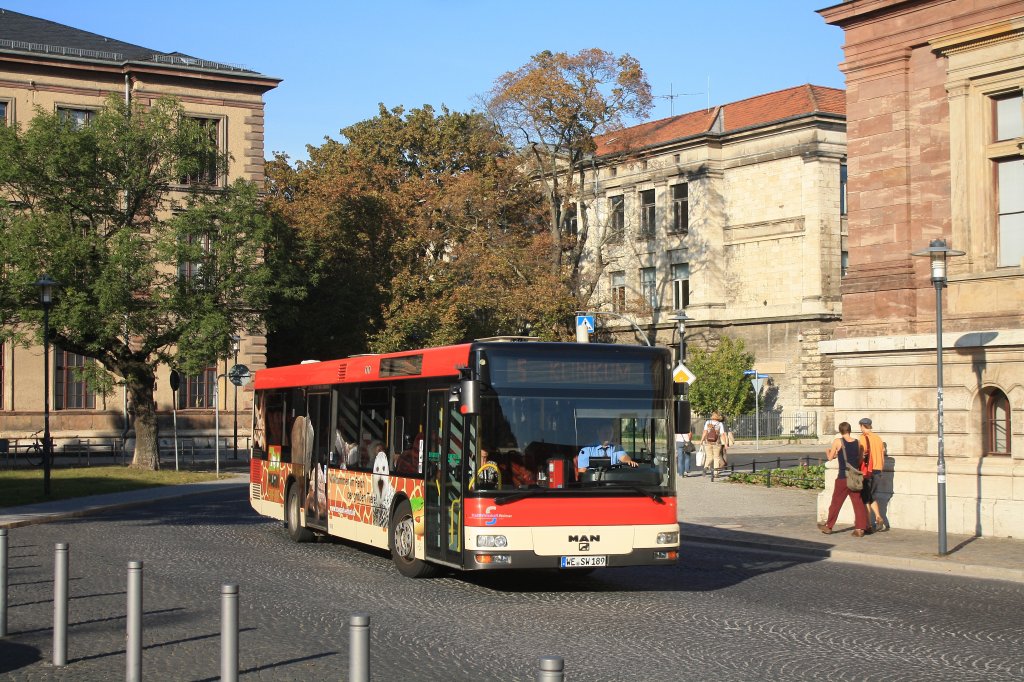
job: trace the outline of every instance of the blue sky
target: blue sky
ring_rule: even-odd
[[[0,7],[28,14],[146,47],[240,65],[283,80],[279,87],[266,95],[266,152],[285,151],[294,161],[307,159],[306,144],[321,145],[326,135],[337,139],[341,128],[376,115],[378,103],[409,108],[430,104],[466,112],[501,74],[521,66],[541,50],[575,52],[592,46],[639,59],[657,96],[686,93],[672,100],[660,97],[650,118],[660,118],[806,83],[842,88],[842,30],[825,24],[815,10],[835,4],[840,0],[649,0],[634,4],[602,0],[587,1],[393,0],[389,2],[224,0],[153,2],[130,0],[0,0]]]

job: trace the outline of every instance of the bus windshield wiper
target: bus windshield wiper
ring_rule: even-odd
[[[619,482],[610,481],[612,482],[602,482],[606,488],[625,488],[639,493],[649,497],[653,500],[660,504],[665,504],[664,500],[660,494],[636,485],[626,485]]]
[[[650,491],[639,486],[627,486],[632,490],[639,492],[649,497],[655,501],[660,504],[665,504],[664,500],[661,495],[655,492]]]

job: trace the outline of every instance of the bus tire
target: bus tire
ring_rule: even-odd
[[[412,578],[425,578],[435,575],[437,571],[436,567],[429,564],[422,560],[415,557],[415,526],[410,504],[408,500],[403,499],[397,506],[391,516],[391,521],[389,531],[389,548],[394,562],[399,572],[404,576]]]
[[[300,485],[292,483],[288,490],[286,510],[286,519],[289,536],[296,542],[309,542],[314,538],[314,534],[302,525],[300,510]]]

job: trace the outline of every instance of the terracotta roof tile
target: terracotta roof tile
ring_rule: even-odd
[[[722,133],[752,126],[765,125],[781,120],[801,115],[816,113],[827,113],[845,116],[845,90],[806,84],[715,107],[709,110],[701,110],[646,123],[605,134],[596,138],[598,156],[635,148],[665,143],[692,135],[710,132],[717,116],[722,113]]]

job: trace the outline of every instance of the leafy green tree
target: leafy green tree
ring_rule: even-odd
[[[582,303],[589,300],[604,267],[600,245],[588,220],[584,173],[592,170],[590,164],[596,148],[594,137],[623,127],[628,119],[645,119],[653,103],[649,84],[639,62],[628,54],[618,56],[592,47],[575,54],[545,51],[533,56],[527,64],[498,78],[485,101],[486,110],[502,131],[522,153],[521,158],[543,189],[550,249],[549,266]],[[588,259],[590,265],[585,272],[584,261]]]
[[[742,373],[752,368],[755,360],[754,355],[748,352],[742,340],[723,335],[717,345],[711,350],[700,348],[691,349],[685,362],[697,378],[689,390],[691,406],[696,414],[707,415],[716,410],[729,419],[753,410],[754,398],[749,378]]]
[[[275,299],[301,296],[279,248],[283,226],[266,214],[254,184],[238,181],[219,191],[193,182],[190,192],[181,192],[182,179],[201,177],[215,165],[219,177],[228,163],[208,134],[173,101],[164,98],[147,107],[112,96],[87,126],[76,127],[55,114],[38,110],[26,129],[0,126],[0,295],[0,338],[24,342],[41,339],[41,316],[33,282],[44,271],[62,284],[50,313],[51,338],[60,348],[92,358],[126,387],[134,409],[136,444],[133,466],[151,469],[159,467],[154,375],[162,362],[192,374],[229,353],[231,334],[239,330],[256,331],[263,327],[261,312]]]

